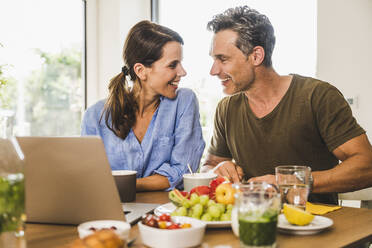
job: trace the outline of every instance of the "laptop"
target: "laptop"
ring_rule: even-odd
[[[126,203],[122,204],[111,171],[102,140],[94,135],[87,137],[16,137],[18,142],[25,157],[25,189],[27,222],[36,223],[67,224],[79,224],[86,221],[103,219],[124,220],[134,225],[143,215],[150,212],[160,204],[132,203]]]

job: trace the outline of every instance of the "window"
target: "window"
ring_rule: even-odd
[[[43,0],[23,1],[1,0],[0,28],[1,32],[0,43],[0,110],[4,113],[13,113],[14,125],[13,133],[17,135],[50,136],[61,136],[78,135],[80,131],[80,125],[84,102],[84,83],[82,79],[82,60],[84,37],[84,0]]]
[[[233,1],[215,0],[202,0],[204,1],[192,0],[185,1],[177,0],[157,0],[154,5],[158,8],[158,22],[175,30],[183,37],[185,42],[184,49],[184,59],[183,64],[188,74],[181,82],[181,87],[188,87],[193,89],[199,97],[201,120],[204,138],[208,144],[212,134],[213,128],[213,124],[214,112],[218,102],[223,96],[222,89],[218,79],[209,75],[209,71],[212,65],[212,60],[209,54],[210,45],[212,37],[212,33],[206,30],[207,21],[211,20],[213,15],[220,13],[228,8],[243,5],[247,5],[255,9],[268,16],[274,27],[276,38],[276,43],[273,55],[273,65],[275,70],[280,74],[296,73],[308,76],[315,76],[316,62],[316,1],[308,1],[286,0],[279,1],[275,0],[237,0]]]

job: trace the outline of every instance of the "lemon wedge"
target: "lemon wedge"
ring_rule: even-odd
[[[314,217],[315,216],[308,212],[291,205],[285,204],[284,204],[283,208],[283,212],[288,222],[292,224],[302,226],[310,224],[314,218]]]

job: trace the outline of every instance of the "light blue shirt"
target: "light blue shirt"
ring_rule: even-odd
[[[178,186],[182,185],[182,178],[183,174],[188,173],[187,164],[189,163],[194,172],[198,169],[199,164],[205,145],[202,135],[201,125],[199,119],[199,108],[196,96],[192,90],[184,88],[177,90],[177,97],[173,99],[162,97],[159,105],[151,120],[146,133],[141,143],[139,143],[132,129],[124,140],[118,137],[106,126],[104,117],[100,120],[104,106],[106,100],[101,100],[94,105],[88,108],[84,116],[82,124],[82,135],[99,135],[103,141],[108,159],[111,166],[112,170],[133,170],[137,171],[137,178],[141,178],[150,176],[156,173],[167,177],[170,184],[170,190]]]

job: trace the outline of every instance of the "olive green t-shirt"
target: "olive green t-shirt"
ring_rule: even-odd
[[[293,75],[293,79],[286,93],[273,111],[262,118],[257,118],[251,110],[249,104],[249,100],[243,92],[222,99],[217,107],[214,124],[214,132],[209,150],[210,154],[222,157],[228,157],[234,159],[237,164],[243,168],[246,178],[270,174],[275,174],[275,167],[279,165],[306,165],[311,167],[313,171],[327,170],[336,166],[340,162],[331,152],[336,148],[351,139],[366,132],[358,124],[352,115],[350,107],[340,92],[332,85],[312,78]],[[309,201],[337,204],[337,194],[311,194]]]

